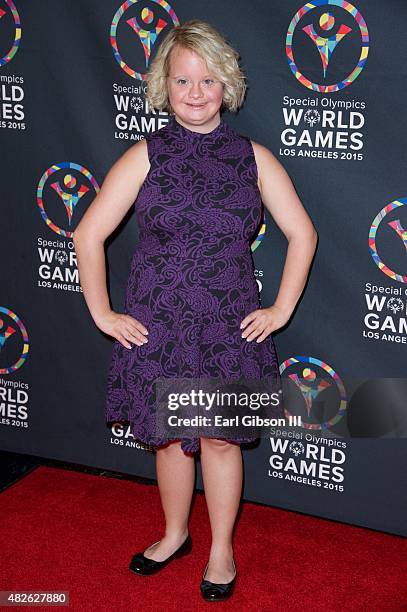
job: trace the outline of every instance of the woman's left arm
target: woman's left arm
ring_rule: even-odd
[[[276,300],[272,306],[258,309],[250,313],[241,322],[241,329],[245,328],[242,337],[250,341],[256,338],[258,343],[264,340],[270,333],[284,325],[290,318],[304,288],[315,251],[317,242],[317,233],[309,216],[305,210],[285,169],[269,149],[252,141],[258,172],[258,184],[263,202],[278,226],[287,238],[288,244],[287,252],[280,285]]]

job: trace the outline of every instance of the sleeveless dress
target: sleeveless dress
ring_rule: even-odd
[[[155,423],[153,383],[156,378],[187,377],[229,378],[234,376],[260,379],[269,376],[280,382],[277,356],[272,334],[259,343],[241,337],[240,323],[245,316],[261,307],[250,246],[260,228],[263,212],[260,192],[257,185],[257,169],[252,145],[248,137],[241,135],[223,120],[210,132],[204,134],[187,129],[171,115],[166,126],[146,136],[150,168],[135,200],[135,212],[139,230],[139,239],[132,258],[126,290],[125,312],[139,320],[148,330],[148,342],[142,346],[133,345],[129,350],[115,339],[107,377],[105,416],[108,423],[129,423],[131,432],[136,440],[156,448],[170,442],[168,438],[155,436]],[[181,438],[181,447],[185,454],[200,451],[199,438]],[[240,444],[256,439],[244,437],[227,440]],[[274,417],[283,417],[283,410],[277,406]]]

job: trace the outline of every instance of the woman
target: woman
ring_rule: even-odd
[[[133,557],[129,569],[140,574],[151,574],[191,550],[188,520],[195,478],[194,455],[200,447],[202,472],[212,534],[210,553],[201,584],[201,593],[206,600],[222,600],[231,595],[236,576],[232,542],[232,533],[240,501],[242,485],[242,458],[240,444],[248,440],[207,437],[171,440],[155,436],[151,381],[158,376],[213,377],[235,373],[239,376],[278,376],[278,363],[271,333],[287,323],[303,290],[316,246],[317,234],[284,168],[267,148],[235,132],[220,116],[221,110],[237,111],[243,101],[246,87],[236,51],[207,23],[195,19],[171,30],[159,47],[147,77],[150,107],[171,113],[168,123],[128,149],[108,172],[100,191],[73,234],[85,301],[98,328],[116,339],[108,379],[107,414],[108,421],[130,421],[134,437],[155,447],[157,478],[166,525],[164,537]],[[278,298],[270,307],[259,308],[258,288],[253,273],[250,246],[261,219],[262,200],[289,242]],[[111,311],[106,285],[104,243],[134,202],[140,230],[139,242],[133,258],[127,286],[125,313]]]

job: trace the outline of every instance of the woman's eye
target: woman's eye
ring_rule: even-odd
[[[177,83],[182,85],[186,83],[187,82],[186,79],[178,79]]]
[[[214,80],[212,79],[205,79],[205,83],[209,85],[213,84],[214,82]]]

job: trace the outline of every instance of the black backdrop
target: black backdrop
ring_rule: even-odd
[[[1,149],[2,153],[1,196],[2,229],[0,247],[2,297],[0,301],[0,448],[154,478],[154,454],[136,444],[126,428],[108,429],[104,421],[105,386],[112,341],[95,327],[81,293],[71,235],[114,161],[136,140],[165,124],[167,116],[150,113],[144,99],[145,48],[152,58],[166,30],[195,16],[213,23],[240,52],[248,84],[247,100],[238,115],[225,115],[225,120],[242,133],[269,147],[285,166],[319,233],[319,245],[307,288],[290,324],[274,335],[282,373],[292,385],[292,403],[287,408],[303,417],[304,428],[280,431],[245,453],[245,499],[406,535],[406,356],[406,185],[405,151],[406,97],[405,72],[407,45],[404,34],[407,10],[403,0],[359,0],[354,6],[340,0],[308,3],[305,10],[297,0],[244,2],[240,0],[201,3],[173,0],[171,5],[150,0],[123,3],[106,0],[0,2]],[[272,303],[278,289],[286,248],[286,240],[267,212],[264,227],[252,247],[263,306]],[[122,311],[129,262],[137,241],[137,228],[132,211],[107,243],[108,279],[113,308]],[[319,394],[307,410],[305,386],[323,378],[329,386],[329,397]],[[331,40],[324,73],[322,37]]]

